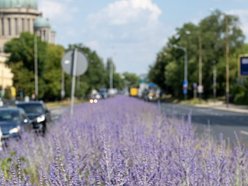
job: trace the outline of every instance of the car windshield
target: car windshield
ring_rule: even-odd
[[[0,111],[0,121],[18,121],[19,119],[19,115],[18,111],[14,110],[3,110],[5,111]]]
[[[40,104],[21,104],[17,106],[21,108],[28,114],[43,114],[44,112],[43,106]]]

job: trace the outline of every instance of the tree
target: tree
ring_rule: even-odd
[[[239,26],[239,21],[238,17],[232,15],[228,15],[216,10],[211,15],[204,18],[196,25],[192,23],[186,23],[181,28],[177,28],[175,35],[171,36],[166,44],[157,55],[155,63],[149,70],[149,78],[160,86],[163,90],[167,90],[168,93],[177,95],[177,90],[181,91],[183,78],[182,79],[183,69],[183,65],[184,52],[174,46],[179,46],[184,48],[187,50],[188,58],[188,69],[189,95],[193,83],[200,83],[200,75],[202,71],[202,77],[204,88],[204,96],[207,98],[212,96],[213,88],[213,69],[216,65],[218,73],[217,82],[218,83],[217,87],[219,96],[223,96],[225,92],[226,69],[225,54],[227,43],[230,49],[230,82],[233,82],[236,78],[237,67],[232,59],[238,49],[242,47],[244,43],[244,35]],[[202,63],[202,70],[199,68]]]
[[[202,35],[204,55],[203,61],[204,63],[204,69],[212,69],[203,71],[203,75],[204,79],[203,79],[205,87],[205,94],[209,96],[212,92],[212,81],[213,73],[212,75],[213,69],[213,61],[217,67],[219,72],[217,79],[221,80],[221,82],[225,82],[226,78],[226,63],[225,59],[226,45],[228,45],[230,50],[229,57],[237,51],[244,43],[244,35],[240,27],[239,22],[239,18],[235,16],[222,13],[218,9],[209,16],[205,18],[200,22],[200,26],[203,34]],[[225,95],[225,83],[221,83],[218,87],[218,92]],[[235,73],[231,73],[230,82],[233,82],[235,78]],[[237,66],[230,64],[230,69],[237,71]]]
[[[137,87],[139,84],[139,80],[140,78],[134,73],[126,72],[125,71],[122,75],[127,86],[130,87]]]
[[[45,60],[46,62],[44,66],[44,71],[42,78],[44,83],[43,85],[44,93],[44,97],[48,100],[52,100],[59,99],[61,96],[61,84],[62,78],[61,73],[62,75],[61,60],[62,58],[64,53],[64,49],[62,46],[51,44],[49,44],[47,50],[46,58]]]
[[[107,77],[107,75],[105,67],[103,61],[99,56],[96,51],[92,51],[91,49],[87,47],[82,44],[72,44],[74,45],[69,45],[68,50],[70,50],[76,48],[84,54],[88,61],[88,68],[86,72],[81,76],[77,78],[76,87],[76,93],[75,93],[77,97],[83,97],[87,96],[90,92],[91,90],[96,89],[98,90],[103,87],[106,87]],[[71,78],[67,74],[66,79],[66,95],[70,95]]]
[[[22,94],[31,96],[34,92],[34,40],[35,42],[34,35],[33,35],[29,33],[22,33],[19,38],[15,38],[11,40],[5,44],[4,49],[5,52],[10,54],[10,55],[7,61],[7,65],[9,65],[12,70],[14,77],[13,81],[14,85],[17,89],[17,92],[21,92]],[[38,54],[38,76],[42,76],[44,71],[45,57],[46,55],[47,43],[44,42],[39,39],[41,38],[37,38]],[[43,97],[44,94],[43,89],[40,89],[39,94],[40,97]],[[43,84],[42,79],[41,80],[40,78],[39,83]]]
[[[10,54],[7,63],[10,67],[14,75],[13,81],[19,97],[30,96],[34,93],[34,52],[35,36],[29,33],[22,33],[19,38],[15,38],[5,44],[5,52]],[[59,98],[60,94],[61,69],[60,64],[61,59],[64,51],[63,47],[51,44],[44,42],[37,36],[38,60],[38,74],[39,80],[38,84],[39,86],[39,99],[50,100],[55,100]]]
[[[151,64],[148,74],[148,79],[152,82],[156,83],[158,85],[164,90],[166,90],[168,87],[166,83],[165,82],[165,78],[164,74],[165,68],[169,61],[167,59],[166,55],[167,55],[166,51],[166,47],[164,47],[157,55],[155,62],[152,66]]]

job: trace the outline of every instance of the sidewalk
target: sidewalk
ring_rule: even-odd
[[[236,105],[230,104],[228,105],[223,102],[219,101],[215,101],[217,102],[210,102],[202,104],[197,104],[194,106],[198,107],[211,108],[220,110],[236,112],[243,113],[247,113],[248,115],[248,106],[246,105],[242,106],[244,105]]]

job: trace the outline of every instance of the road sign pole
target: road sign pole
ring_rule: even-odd
[[[62,69],[61,76],[61,100],[63,100],[65,96],[65,77],[64,72]]]
[[[71,76],[72,76],[71,91],[71,95],[70,114],[72,117],[73,113],[74,103],[75,87],[76,81],[76,76],[80,76],[80,75],[84,74],[87,69],[88,65],[88,62],[85,56],[79,51],[75,48],[74,50],[69,50],[71,51],[66,52],[61,62],[62,67],[65,72]]]
[[[71,95],[71,103],[70,114],[72,117],[73,113],[74,103],[75,87],[75,79],[76,75],[77,61],[77,49],[75,48],[74,50],[72,64],[72,80]]]

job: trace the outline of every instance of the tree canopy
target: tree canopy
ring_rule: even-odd
[[[71,76],[62,71],[61,62],[64,52],[76,48],[85,55],[88,61],[88,69],[84,74],[76,78],[76,88],[75,95],[81,98],[85,97],[94,89],[98,90],[101,88],[109,88],[109,80],[110,66],[113,66],[113,82],[114,88],[121,90],[125,87],[125,77],[134,84],[134,75],[128,74],[125,76],[116,72],[116,68],[114,62],[109,58],[105,64],[102,58],[94,51],[82,44],[75,44],[69,45],[67,49],[65,49],[61,46],[47,43],[42,41],[39,37],[35,38],[35,36],[29,33],[22,33],[20,37],[7,42],[5,46],[5,52],[9,54],[7,65],[9,65],[14,75],[14,86],[17,90],[17,97],[22,98],[25,96],[31,96],[34,92],[34,76],[35,46],[35,40],[37,43],[38,78],[39,80],[38,85],[39,89],[38,98],[46,100],[57,100],[61,98],[62,94],[62,82],[64,82],[65,96],[69,97],[71,93]]]
[[[207,98],[213,96],[213,69],[217,68],[217,92],[218,96],[225,96],[226,76],[226,57],[228,58],[230,65],[230,91],[234,90],[233,82],[236,82],[238,78],[238,66],[237,64],[238,54],[241,54],[245,46],[244,44],[245,38],[239,24],[239,19],[237,16],[226,14],[218,10],[216,10],[208,16],[202,19],[198,24],[186,23],[181,27],[177,29],[175,34],[169,38],[166,44],[158,53],[154,64],[150,67],[149,74],[149,78],[160,86],[164,90],[168,93],[178,97],[182,96],[182,85],[184,78],[184,59],[185,51],[180,48],[184,48],[186,50],[188,58],[188,68],[189,96],[193,97],[193,84],[195,83],[199,84],[201,80],[200,76],[200,72],[202,72],[202,84],[204,87],[203,97]],[[199,64],[202,64],[202,68],[200,68]],[[226,52],[228,47],[228,54]]]

